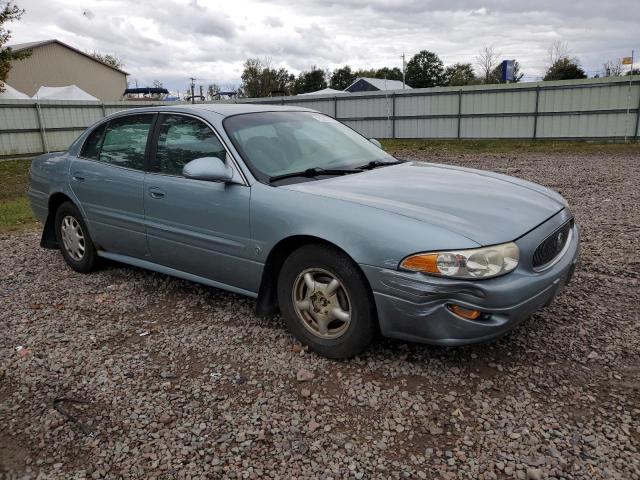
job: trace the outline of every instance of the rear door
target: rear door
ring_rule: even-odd
[[[250,197],[250,186],[244,185],[189,179],[182,176],[182,169],[185,164],[197,158],[216,156],[225,160],[235,169],[232,161],[214,130],[201,119],[186,114],[162,114],[158,117],[154,143],[150,156],[150,170],[146,175],[144,201],[149,249],[152,261],[185,272],[197,275],[246,292],[257,293],[261,265],[252,260],[249,207]]]
[[[156,114],[133,114],[115,118],[96,128],[88,137],[82,149],[79,157],[73,160],[70,170],[70,178],[71,188],[79,200],[88,224],[92,237],[98,248],[116,253],[142,258],[147,254],[147,247],[144,220],[144,168],[146,152]]]

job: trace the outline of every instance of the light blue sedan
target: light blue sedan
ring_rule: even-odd
[[[359,354],[379,332],[384,336],[434,344],[460,345],[499,337],[551,301],[572,276],[579,254],[579,230],[565,201],[558,193],[539,185],[495,173],[427,163],[399,161],[345,125],[325,115],[307,109],[250,105],[216,104],[135,109],[113,115],[88,128],[66,152],[43,155],[32,161],[29,194],[34,212],[44,224],[42,247],[59,249],[69,266],[79,272],[90,272],[102,257],[255,297],[258,315],[282,314],[291,333],[315,351],[334,359]]]

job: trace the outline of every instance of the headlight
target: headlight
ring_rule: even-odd
[[[420,272],[432,275],[454,278],[471,279],[483,279],[498,276],[510,272],[517,267],[519,259],[519,248],[514,242],[476,249],[453,251],[448,251],[416,254],[405,258],[400,265],[401,269]]]

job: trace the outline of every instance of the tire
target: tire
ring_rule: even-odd
[[[58,208],[55,214],[55,233],[57,242],[62,255],[67,264],[76,271],[82,273],[87,273],[94,269],[97,259],[96,250],[91,238],[87,227],[78,208],[72,202],[64,202]]]
[[[327,246],[314,244],[304,246],[295,251],[285,260],[278,278],[278,299],[280,310],[290,332],[304,344],[317,353],[332,359],[341,359],[353,357],[363,351],[374,339],[378,330],[376,312],[371,292],[364,276],[353,261],[340,250]]]

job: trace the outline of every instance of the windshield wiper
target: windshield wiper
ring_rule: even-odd
[[[402,163],[404,163],[404,160],[397,160],[389,162],[377,160],[373,160],[375,161],[371,161],[366,164],[356,167],[359,170],[369,170],[380,167],[385,166],[396,165]]]
[[[325,169],[318,167],[314,167],[301,171],[291,172],[269,177],[269,182],[271,183],[282,179],[298,177],[313,177],[321,175],[342,175],[354,173],[360,173],[362,169]]]

